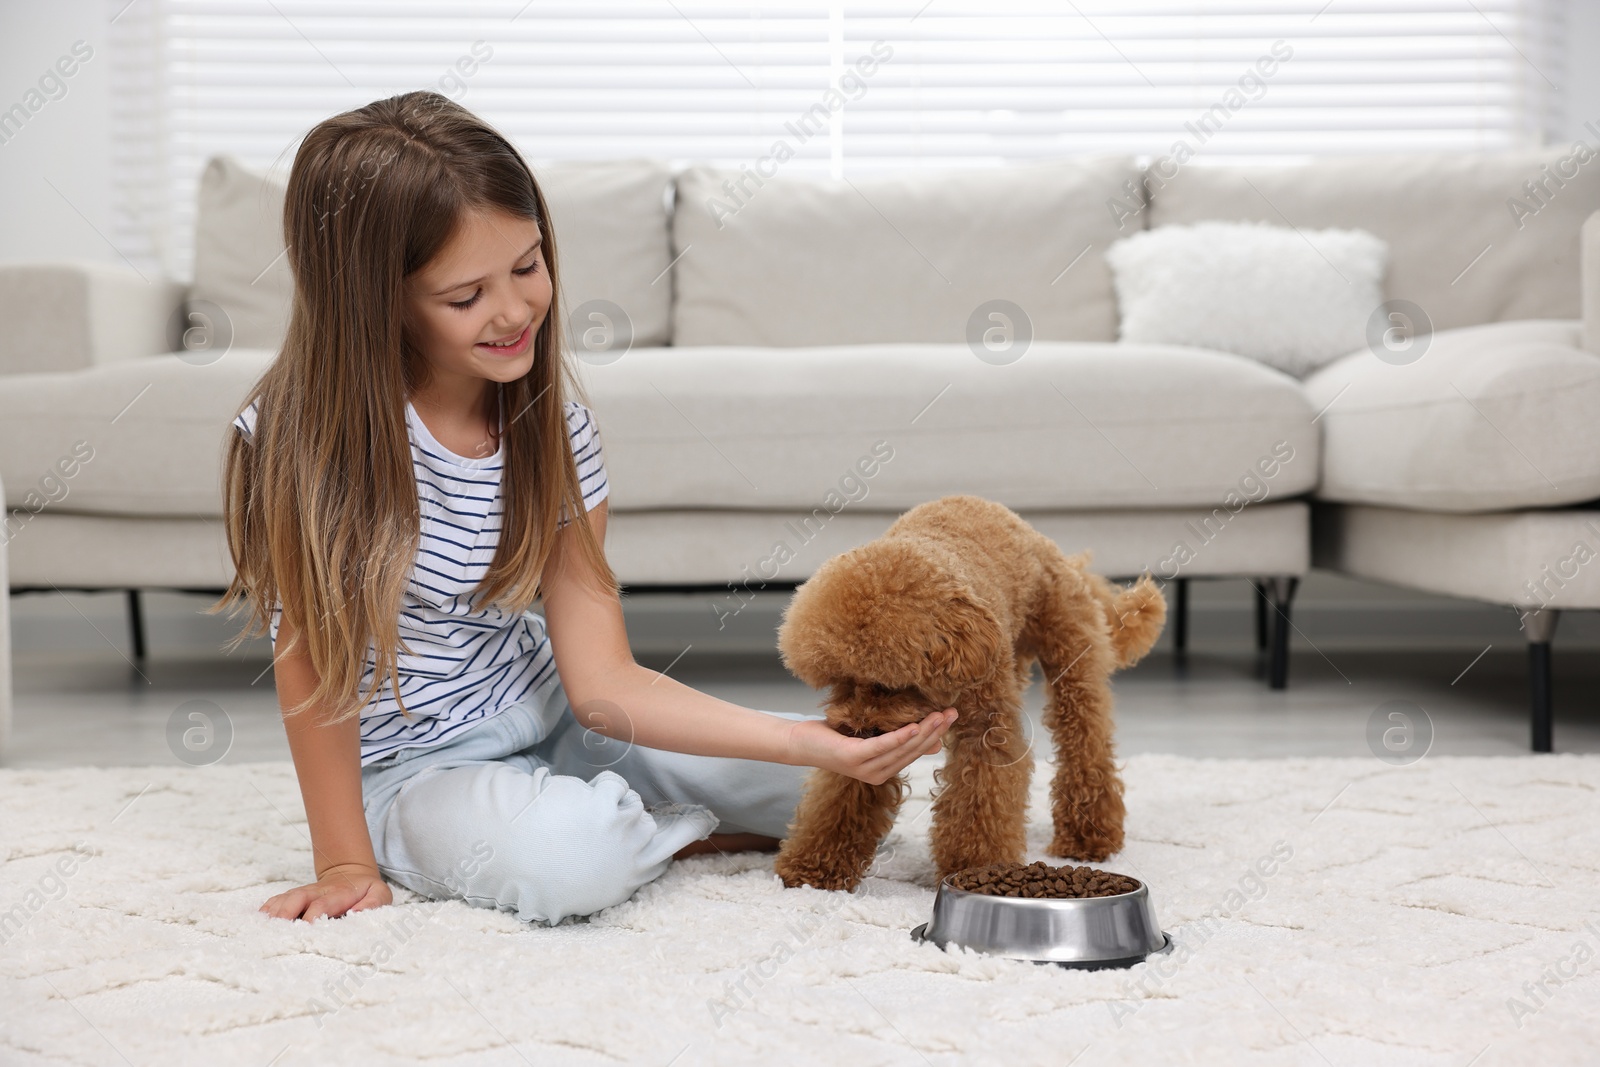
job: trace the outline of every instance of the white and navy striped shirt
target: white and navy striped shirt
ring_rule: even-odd
[[[496,605],[477,605],[471,595],[494,557],[501,527],[503,446],[491,457],[475,459],[458,456],[439,444],[408,402],[406,416],[421,513],[420,541],[412,575],[402,599],[399,636],[405,648],[396,659],[400,693],[408,716],[402,714],[389,681],[361,712],[361,761],[364,766],[404,748],[436,746],[557,680],[553,655],[542,617],[532,612],[513,614]],[[595,508],[609,493],[602,452],[591,411],[572,400],[564,408],[586,509]],[[257,408],[253,403],[234,422],[248,440],[253,433]],[[361,683],[363,693],[372,685],[375,655],[370,645]],[[281,608],[274,607],[272,635],[275,642]],[[568,522],[564,506],[560,526]]]

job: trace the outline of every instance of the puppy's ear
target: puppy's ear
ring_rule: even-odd
[[[825,563],[810,579],[800,585],[784,610],[778,633],[778,646],[784,666],[799,680],[813,689],[825,689],[849,675],[849,644],[843,627],[852,608],[844,586],[833,577],[841,565],[836,558]]]
[[[963,593],[939,604],[926,619],[925,653],[932,677],[947,679],[958,689],[974,684],[992,674],[1005,651],[999,622],[987,607]],[[1008,670],[1012,658],[1006,653]]]

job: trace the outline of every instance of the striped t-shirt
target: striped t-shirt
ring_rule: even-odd
[[[410,653],[400,652],[396,661],[400,692],[407,714],[403,715],[388,680],[360,715],[361,763],[366,765],[403,749],[438,745],[556,681],[556,667],[542,617],[532,611],[513,615],[497,605],[477,605],[471,595],[493,559],[501,528],[503,445],[489,458],[460,457],[438,443],[408,401],[406,417],[421,514],[419,549],[401,605],[399,637]],[[603,456],[592,413],[577,401],[565,404],[567,426],[587,510],[596,507],[609,494]],[[248,440],[253,434],[257,410],[253,403],[234,422]],[[371,686],[375,668],[374,648],[370,645],[361,684],[363,694]],[[273,610],[272,635],[275,642],[282,606]],[[564,506],[559,525],[568,523]]]

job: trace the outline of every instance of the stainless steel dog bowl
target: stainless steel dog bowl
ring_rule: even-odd
[[[911,937],[943,947],[953,943],[976,951],[1016,959],[1086,969],[1129,967],[1156,953],[1171,951],[1171,941],[1158,926],[1147,888],[1142,882],[1134,891],[1120,895],[1084,898],[1045,898],[1003,897],[955,889],[946,877],[936,889],[932,920],[913,929]]]

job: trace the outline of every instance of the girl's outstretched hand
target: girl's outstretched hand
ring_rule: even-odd
[[[330,867],[316,883],[299,887],[270,898],[259,910],[277,918],[314,920],[319,917],[335,918],[350,912],[364,910],[392,903],[392,892],[377,869],[355,864]]]
[[[946,732],[958,716],[954,707],[934,712],[918,723],[909,724],[891,732],[868,738],[855,738],[838,733],[822,719],[800,720],[791,728],[790,743],[794,763],[818,767],[877,785],[892,779],[919,756],[939,752]]]

